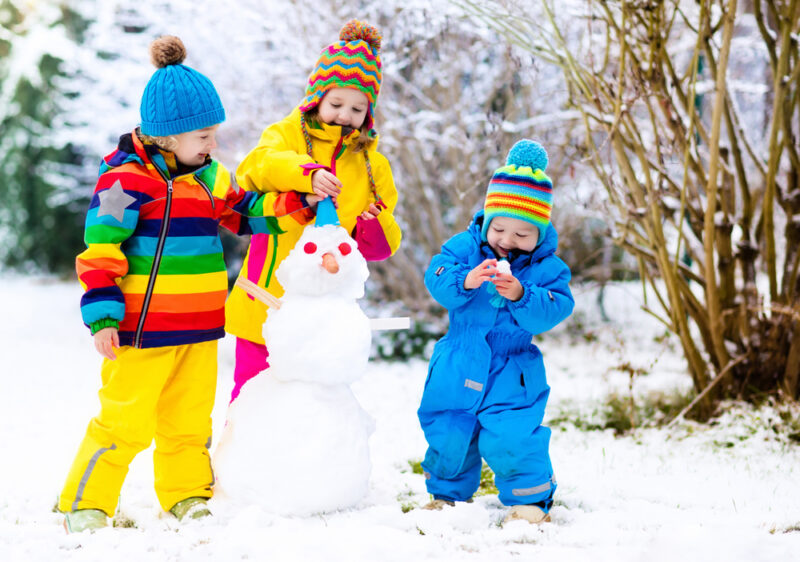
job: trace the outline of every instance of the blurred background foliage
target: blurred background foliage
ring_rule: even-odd
[[[299,100],[320,48],[336,39],[341,24],[354,16],[376,24],[382,31],[383,86],[376,110],[381,150],[391,162],[400,197],[397,215],[405,234],[403,245],[393,258],[371,266],[367,306],[414,318],[413,329],[378,340],[381,357],[421,355],[446,328],[445,312],[431,300],[421,281],[425,267],[444,241],[464,228],[482,203],[487,181],[516,139],[535,138],[548,149],[555,199],[553,222],[559,232],[560,254],[572,269],[576,283],[604,284],[640,279],[649,311],[680,339],[702,410],[723,397],[798,396],[800,363],[800,60],[800,3],[795,0],[677,0],[658,2],[606,2],[531,0],[322,0],[212,2],[208,0],[181,0],[134,3],[129,0],[0,0],[0,261],[6,269],[71,275],[75,255],[82,249],[82,222],[100,159],[138,122],[139,96],[152,71],[146,49],[151,40],[164,33],[181,36],[188,48],[187,63],[212,78],[228,112],[217,157],[232,170],[255,143],[264,127],[286,115]],[[224,236],[231,277],[236,275],[247,240]]]

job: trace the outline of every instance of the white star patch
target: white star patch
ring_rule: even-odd
[[[112,215],[118,222],[122,223],[124,216],[124,210],[130,206],[136,199],[124,192],[120,180],[116,180],[110,188],[97,194],[101,204],[98,208],[97,216]]]

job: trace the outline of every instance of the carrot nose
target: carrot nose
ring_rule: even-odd
[[[322,267],[332,274],[336,274],[339,270],[339,266],[334,255],[330,253],[325,253],[322,257]]]

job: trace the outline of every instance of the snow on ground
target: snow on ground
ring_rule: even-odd
[[[686,394],[690,386],[678,351],[651,317],[638,310],[638,286],[609,287],[605,300],[611,323],[599,322],[593,290],[576,289],[578,305],[573,323],[541,341],[552,389],[548,417],[553,426],[551,452],[559,484],[551,524],[536,528],[522,521],[500,526],[505,511],[494,496],[479,496],[475,502],[436,512],[406,508],[427,502],[423,477],[412,472],[408,461],[422,458],[426,446],[414,415],[426,373],[425,362],[375,363],[354,388],[365,409],[376,419],[376,431],[371,440],[373,470],[369,495],[353,510],[308,517],[278,517],[256,506],[233,512],[218,501],[213,518],[182,526],[159,509],[152,487],[152,459],[149,450],[135,458],[121,496],[118,522],[135,526],[104,529],[94,534],[66,535],[53,505],[88,420],[96,412],[100,360],[79,320],[79,284],[38,278],[0,276],[0,301],[4,320],[0,326],[0,433],[3,453],[0,465],[0,559],[5,561],[84,560],[218,560],[397,561],[436,560],[497,561],[511,560],[622,561],[726,560],[731,561],[800,561],[800,448],[778,426],[785,428],[774,409],[738,407],[712,425],[681,424],[672,429],[641,428],[619,438],[610,430],[585,430],[586,426],[601,424],[607,395],[629,396],[627,368],[647,371],[632,383],[637,404],[656,394]],[[222,341],[215,428],[219,435],[232,382],[232,339]]]

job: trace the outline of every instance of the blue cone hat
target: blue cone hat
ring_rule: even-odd
[[[332,225],[339,226],[340,224],[339,218],[334,205],[332,198],[328,197],[317,202],[317,207],[315,225],[318,227],[330,224]]]

